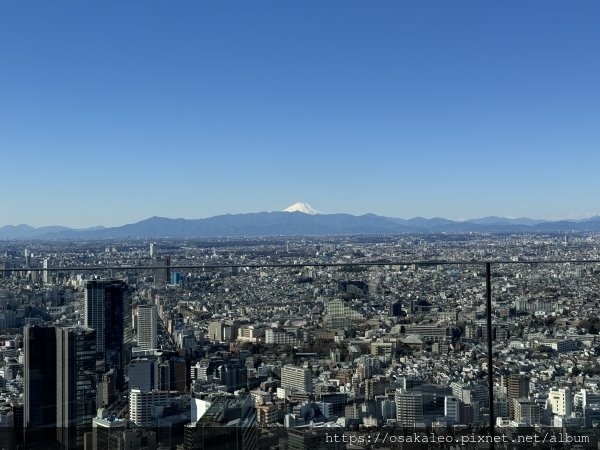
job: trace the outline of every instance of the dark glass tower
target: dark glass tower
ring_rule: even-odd
[[[48,327],[34,326],[24,328],[24,418],[23,423],[25,431],[24,438],[28,447],[38,442],[50,443],[56,439],[56,427],[57,399],[56,395],[57,377],[56,327]]]
[[[56,329],[56,398],[57,408],[56,412],[57,439],[63,448],[83,449],[84,432],[91,430],[92,421],[96,414],[96,333],[94,329],[78,326]]]
[[[122,390],[124,386],[124,368],[127,364],[126,349],[126,343],[131,337],[131,300],[130,292],[126,283],[120,280],[91,280],[86,283],[85,292],[85,325],[96,330],[97,359],[104,362],[104,372],[114,369],[116,373],[116,390]]]

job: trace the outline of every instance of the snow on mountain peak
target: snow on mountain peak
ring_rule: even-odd
[[[283,211],[288,212],[301,212],[307,214],[315,215],[316,214],[320,214],[320,212],[313,208],[307,203],[301,202],[297,202],[288,207]]]

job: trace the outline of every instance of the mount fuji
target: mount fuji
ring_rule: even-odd
[[[307,203],[301,202],[297,202],[284,209],[284,212],[299,212],[312,215],[321,214],[321,212],[317,210],[312,207]]]

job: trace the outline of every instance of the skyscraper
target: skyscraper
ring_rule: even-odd
[[[56,439],[56,423],[57,405],[56,388],[57,384],[56,331],[55,327],[26,326],[24,330],[24,417],[25,439],[30,444],[37,441],[43,441],[48,442]]]
[[[94,329],[78,326],[56,329],[56,397],[57,409],[56,420],[58,440],[64,448],[83,448],[84,432],[89,428],[96,413],[96,333]]]
[[[117,389],[122,390],[124,382],[123,370],[126,363],[125,343],[130,333],[130,318],[131,310],[130,293],[126,283],[120,280],[91,280],[86,283],[85,290],[85,309],[84,322],[87,327],[96,330],[96,344],[98,360],[104,361],[105,371],[115,369],[117,376]]]
[[[157,338],[157,326],[158,318],[156,305],[138,305],[138,331],[137,329],[138,336],[138,346],[143,349],[155,349],[158,347]]]
[[[155,281],[161,283],[169,283],[171,279],[171,272],[170,267],[171,259],[169,255],[165,255],[163,256],[157,256],[155,260],[157,268],[155,275]]]
[[[529,395],[529,377],[525,375],[516,374],[512,374],[505,378],[504,379],[504,383],[507,390],[509,418],[515,418],[515,400],[522,398],[527,398]]]
[[[45,285],[51,282],[51,277],[48,270],[43,270],[42,274],[42,278]],[[49,258],[45,258],[42,263],[44,269],[48,269],[50,266],[50,260]]]

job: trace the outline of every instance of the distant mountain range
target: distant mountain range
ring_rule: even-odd
[[[320,214],[305,203],[301,208],[311,212],[291,211],[220,215],[203,219],[173,219],[158,217],[149,218],[136,223],[115,227],[98,227],[83,229],[75,229],[59,226],[49,226],[37,228],[26,225],[0,227],[0,239],[53,239],[76,240],[141,238],[190,238],[240,236],[314,235],[369,234],[430,233],[535,233],[600,232],[600,215],[582,220],[543,221],[524,218],[512,219],[500,217],[490,217],[461,221],[455,221],[442,218],[433,218],[429,219],[418,217],[410,219],[393,218],[369,214],[358,216],[347,214]]]

